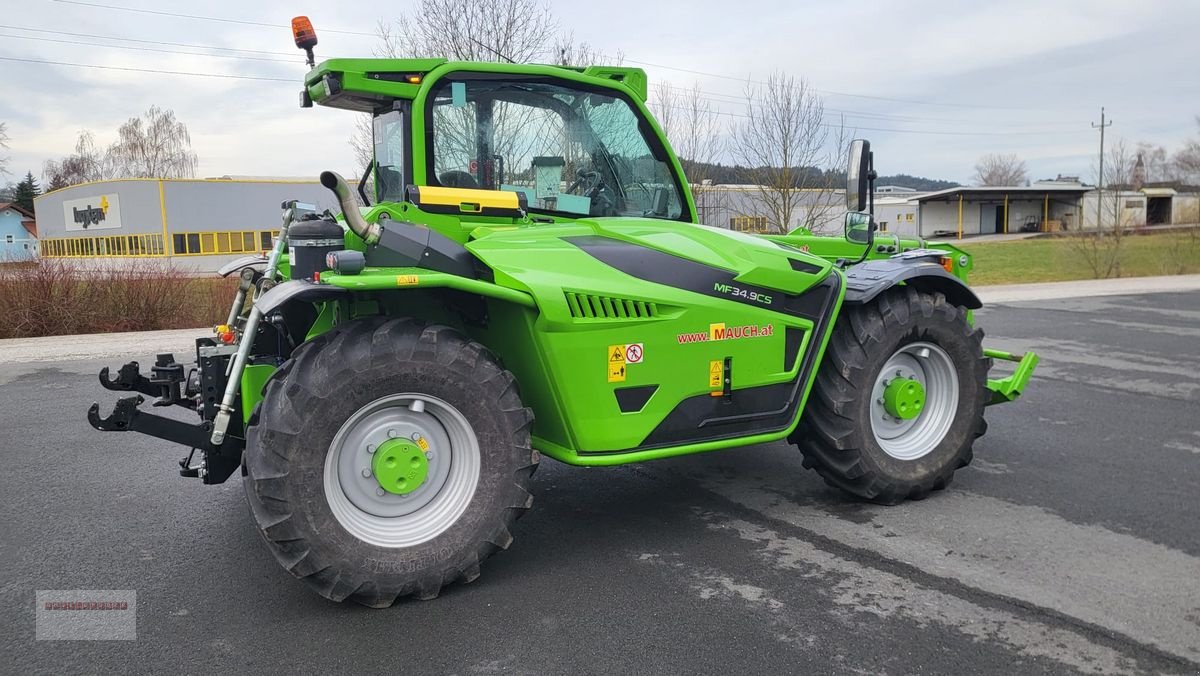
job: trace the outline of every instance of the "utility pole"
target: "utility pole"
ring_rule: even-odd
[[[1099,176],[1098,177],[1097,220],[1097,229],[1098,233],[1102,233],[1102,218],[1103,196],[1104,176],[1103,172],[1104,166],[1104,144],[1105,128],[1113,125],[1112,121],[1105,122],[1105,110],[1103,106],[1101,109],[1101,119],[1099,124],[1091,123],[1092,128],[1098,128],[1100,132]]]

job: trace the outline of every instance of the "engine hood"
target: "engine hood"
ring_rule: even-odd
[[[520,272],[533,262],[529,257],[539,251],[547,255],[556,250],[578,250],[581,238],[603,238],[668,254],[733,273],[737,282],[794,294],[800,294],[826,277],[832,266],[829,262],[786,244],[728,230],[680,222],[645,218],[582,219],[565,225],[540,225],[518,228],[481,228],[467,245],[474,254],[499,273],[510,273],[519,278]],[[522,251],[520,265],[515,265],[511,255],[516,250]]]

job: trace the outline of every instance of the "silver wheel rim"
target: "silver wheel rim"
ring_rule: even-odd
[[[469,422],[455,407],[438,398],[421,394],[405,393],[383,397],[361,408],[342,425],[331,442],[324,469],[324,492],[333,515],[350,534],[367,543],[388,548],[410,547],[431,540],[446,530],[461,517],[472,499],[480,477],[481,457],[478,441]],[[428,445],[426,452],[428,470],[425,482],[411,493],[400,495],[384,491],[371,473],[373,454],[380,444],[392,438],[423,439]]]
[[[902,460],[914,460],[929,454],[944,439],[956,416],[959,398],[959,385],[957,373],[952,360],[942,348],[930,342],[916,342],[901,347],[885,363],[877,377],[872,391],[871,412],[871,427],[875,441],[887,455]],[[884,393],[889,383],[896,378],[916,379],[925,389],[925,406],[915,418],[902,419],[889,414],[884,404]]]

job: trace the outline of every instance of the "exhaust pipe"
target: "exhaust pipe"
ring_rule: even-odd
[[[332,191],[336,196],[348,227],[360,237],[369,245],[377,243],[381,235],[381,227],[377,224],[370,224],[362,218],[358,203],[346,181],[338,173],[331,171],[325,171],[320,174],[319,179],[322,185]]]

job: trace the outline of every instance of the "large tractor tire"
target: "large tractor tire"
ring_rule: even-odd
[[[983,331],[970,325],[964,308],[949,304],[941,293],[925,293],[907,285],[891,289],[863,306],[846,306],[834,330],[800,426],[790,440],[803,451],[805,466],[816,470],[828,483],[866,499],[888,505],[923,497],[950,484],[955,471],[971,462],[973,442],[987,430],[982,411],[988,400],[987,373],[992,363],[982,352]]]
[[[371,607],[387,607],[400,597],[434,598],[449,583],[476,579],[482,560],[511,543],[510,527],[533,503],[528,487],[539,457],[530,447],[531,411],[522,405],[515,380],[484,347],[446,326],[425,326],[408,319],[355,321],[302,345],[268,383],[248,432],[244,482],[252,514],[272,553],[286,570],[332,601],[349,599]]]

